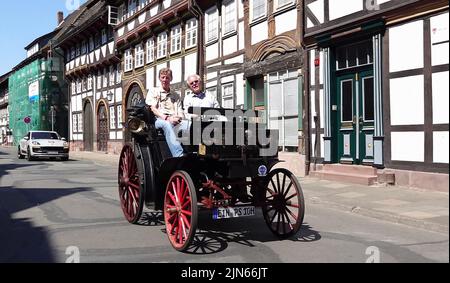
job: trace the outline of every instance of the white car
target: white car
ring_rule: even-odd
[[[69,159],[69,144],[65,139],[60,137],[58,133],[50,131],[31,131],[19,142],[18,153],[18,158],[22,159],[26,157],[30,161],[39,158],[61,158],[61,160],[66,161]]]

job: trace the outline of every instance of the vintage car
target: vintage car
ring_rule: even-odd
[[[26,157],[30,162],[38,158],[59,158],[64,161],[69,160],[69,145],[67,141],[63,138],[56,132],[48,131],[31,131],[19,142],[18,151],[18,158],[23,159]]]
[[[138,224],[142,216],[144,207],[163,213],[169,241],[176,250],[186,252],[192,244],[197,228],[199,210],[209,211],[213,220],[254,216],[257,207],[261,208],[268,227],[278,237],[284,239],[295,235],[302,226],[305,209],[303,192],[296,176],[286,169],[272,169],[278,162],[278,131],[268,130],[258,115],[237,114],[231,109],[219,109],[191,108],[188,113],[196,113],[190,127],[187,139],[183,146],[186,153],[183,157],[172,158],[162,131],[154,128],[155,117],[143,103],[127,110],[129,115],[126,127],[132,136],[132,142],[124,146],[120,157],[118,175],[119,195],[122,209],[126,219],[133,224]],[[274,137],[263,143],[254,137]],[[240,133],[229,139],[230,132]],[[226,112],[234,113],[231,117]]]

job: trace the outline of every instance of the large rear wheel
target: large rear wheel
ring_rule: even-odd
[[[273,233],[278,237],[284,239],[288,238],[296,234],[303,224],[305,209],[303,192],[296,176],[288,170],[282,169],[274,169],[269,175],[266,183],[264,200],[262,208],[265,221],[272,233]]]
[[[195,236],[197,228],[198,213],[197,198],[196,191],[192,180],[189,174],[183,171],[177,171],[172,176],[167,186],[164,203],[164,214],[168,238],[173,247],[178,251],[183,252],[187,250],[191,244]]]
[[[142,215],[144,203],[144,198],[145,194],[143,181],[141,177],[143,173],[139,169],[138,162],[140,162],[137,158],[132,146],[127,144],[123,149],[120,157],[119,166],[119,174],[118,178],[119,184],[119,194],[121,205],[121,207],[126,218],[130,223],[135,224],[139,221]]]

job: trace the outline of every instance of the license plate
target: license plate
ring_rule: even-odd
[[[48,153],[48,154],[52,155],[56,155],[60,154],[56,151],[51,151],[49,152]]]
[[[236,207],[218,208],[213,210],[213,219],[215,220],[222,219],[235,218],[253,216],[255,215],[255,207],[251,206],[246,206],[248,207]]]

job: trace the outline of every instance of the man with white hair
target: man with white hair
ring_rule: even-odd
[[[200,76],[196,74],[189,76],[186,82],[188,86],[191,90],[193,94],[186,95],[184,102],[184,109],[186,117],[193,117],[188,113],[189,107],[215,108],[221,108],[220,104],[214,96],[210,94],[205,93],[203,90],[203,82]]]

